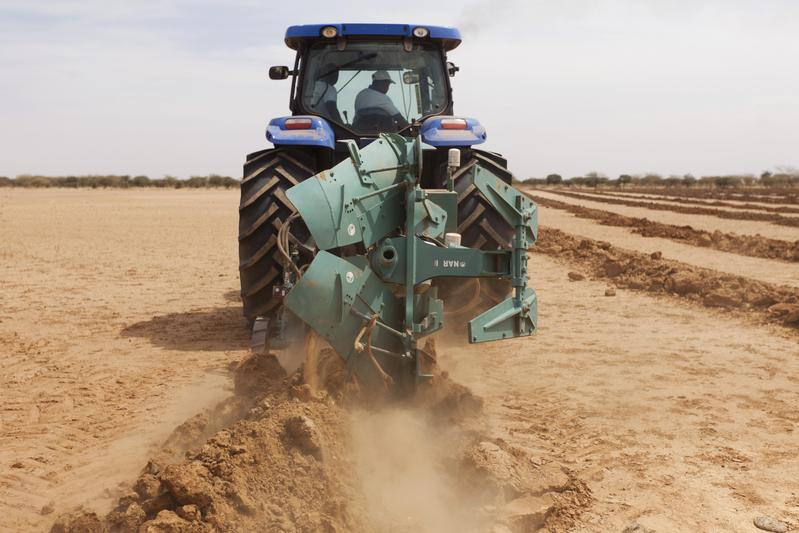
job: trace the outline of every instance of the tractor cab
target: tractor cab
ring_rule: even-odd
[[[452,94],[449,78],[459,69],[447,60],[447,54],[461,43],[460,33],[455,28],[396,24],[333,24],[292,26],[288,28],[285,38],[286,45],[297,52],[294,67],[272,67],[269,74],[272,79],[292,79],[290,102],[292,116],[274,119],[267,130],[267,139],[277,145],[314,144],[340,151],[345,147],[336,145],[336,141],[355,140],[359,146],[365,146],[381,133],[410,134],[411,124],[422,124],[421,133],[425,141],[432,146],[470,146],[485,141],[485,131],[475,119],[451,118],[453,113]]]
[[[396,132],[405,128],[414,121],[446,112],[450,105],[448,82],[442,62],[441,48],[434,43],[410,42],[407,51],[404,43],[399,41],[355,41],[340,50],[336,43],[316,42],[307,49],[297,94],[297,107],[302,112],[319,115],[357,135],[372,135],[383,132]]]

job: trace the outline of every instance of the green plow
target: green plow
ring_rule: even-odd
[[[407,391],[431,376],[432,358],[418,345],[420,340],[444,327],[444,304],[432,279],[448,277],[467,278],[498,278],[511,280],[512,295],[468,321],[468,342],[475,343],[528,336],[536,331],[537,304],[535,291],[528,287],[527,251],[537,238],[537,207],[532,201],[490,171],[478,165],[474,169],[474,185],[491,205],[515,230],[511,249],[482,250],[460,246],[457,231],[458,195],[449,179],[448,189],[423,189],[419,183],[422,170],[422,150],[431,149],[418,138],[408,138],[393,134],[384,134],[361,150],[349,140],[349,158],[289,189],[287,194],[310,233],[318,250],[310,265],[297,275],[284,299],[284,306],[324,338],[345,361],[348,369],[366,386],[397,387]],[[452,150],[450,174],[458,164],[459,152]]]

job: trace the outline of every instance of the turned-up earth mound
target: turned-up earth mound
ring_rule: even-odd
[[[251,355],[235,369],[235,395],[178,427],[158,454],[147,463],[129,491],[105,517],[81,508],[58,517],[51,531],[60,533],[95,532],[317,531],[471,531],[522,532],[547,527],[567,528],[592,501],[585,485],[556,464],[539,464],[524,451],[486,433],[481,400],[442,373],[420,389],[414,398],[400,402],[376,402],[358,398],[357,388],[351,387],[343,403],[339,394],[313,390],[303,379],[303,368],[287,377],[273,355]]]

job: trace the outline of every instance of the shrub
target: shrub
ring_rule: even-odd
[[[562,183],[563,179],[561,175],[557,174],[549,174],[546,178],[545,180],[548,185],[557,185]]]
[[[208,186],[208,178],[201,176],[193,176],[186,180],[183,185],[189,188],[204,188]]]
[[[17,176],[15,182],[16,186],[25,187],[31,187],[36,188],[49,187],[53,186],[53,180],[45,176],[21,175]]]
[[[139,175],[132,178],[128,175],[102,175],[64,176],[54,177],[25,174],[18,176],[14,179],[0,176],[0,187],[41,188],[46,187],[87,188],[118,188],[141,187],[174,188],[197,188],[212,187],[238,188],[240,184],[238,180],[230,177],[213,174],[207,176],[194,176],[185,181],[172,176],[166,176],[161,179],[152,179],[147,176]]]
[[[634,178],[630,175],[626,174],[623,174],[618,177],[618,184],[623,187],[624,185],[632,183],[633,179]]]
[[[662,182],[662,177],[657,174],[648,174],[640,178],[640,183],[644,185],[653,186],[659,186]]]
[[[135,187],[149,187],[152,183],[149,177],[142,175],[133,177],[131,181],[131,185]]]

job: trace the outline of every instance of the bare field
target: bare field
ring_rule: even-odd
[[[475,346],[462,344],[459,332],[446,332],[437,339],[441,366],[483,400],[479,431],[452,417],[427,419],[419,409],[346,414],[336,402],[308,399],[301,387],[274,381],[275,399],[256,406],[247,419],[217,434],[174,468],[145,467],[175,426],[227,396],[233,384],[226,368],[247,355],[248,335],[239,311],[236,242],[238,191],[0,190],[0,531],[46,531],[59,513],[80,504],[102,516],[144,480],[160,480],[179,501],[147,508],[208,529],[237,523],[233,529],[316,530],[332,525],[347,531],[459,531],[480,528],[493,507],[471,492],[456,491],[440,465],[455,465],[460,476],[474,463],[497,473],[499,457],[519,457],[544,490],[519,489],[525,508],[508,523],[511,531],[620,531],[634,522],[657,531],[753,531],[752,518],[764,514],[799,523],[799,459],[794,448],[799,406],[799,334],[796,329],[750,319],[746,310],[734,313],[701,307],[695,301],[618,288],[614,297],[603,296],[611,279],[569,281],[570,270],[592,274],[569,254],[532,254],[531,283],[540,295],[540,332],[530,339]],[[680,261],[795,289],[799,283],[795,265],[631,235],[622,228],[602,226],[544,207],[540,223],[635,251],[658,251]],[[323,462],[292,451],[268,412],[294,419],[311,416],[329,445]],[[199,471],[212,483],[196,502],[174,485]],[[456,454],[460,441],[479,432],[492,437],[479,443],[470,462]],[[468,394],[459,391],[453,408],[474,402]],[[237,392],[259,385],[237,380]],[[203,516],[188,518],[188,506]]]
[[[745,200],[705,198],[685,196],[672,195],[668,189],[664,189],[663,193],[659,194],[639,192],[635,190],[619,190],[615,189],[611,191],[607,191],[599,190],[600,194],[609,193],[616,196],[623,197],[640,197],[671,202],[689,201],[698,205],[705,204],[715,205],[716,204],[725,204],[739,208],[746,208],[750,205],[753,211],[756,208],[762,208],[765,210],[777,210],[784,209],[786,213],[796,213],[799,208],[796,204],[787,203],[783,204],[775,203],[762,202],[755,200],[749,201]]]
[[[225,395],[229,379],[223,372],[227,363],[242,356],[247,339],[237,301],[237,272],[235,235],[237,192],[78,190],[0,190],[0,391],[0,531],[42,529],[54,518],[40,513],[50,502],[79,503],[85,500],[103,504],[117,495],[117,484],[135,479],[152,445],[158,445],[179,422]]]
[[[629,216],[645,218],[666,224],[677,225],[687,225],[708,231],[714,231],[731,232],[744,235],[759,235],[770,238],[788,241],[794,241],[799,240],[799,228],[779,225],[764,221],[722,219],[709,215],[688,214],[669,211],[655,211],[641,207],[633,207],[621,205],[616,205],[595,201],[572,198],[546,191],[536,190],[536,193],[544,197],[597,209],[601,209]]]
[[[723,202],[716,200],[675,198],[652,195],[629,193],[620,194],[615,192],[609,193],[602,191],[588,191],[580,190],[579,193],[588,197],[600,199],[620,199],[643,200],[661,205],[669,205],[680,204],[706,206],[723,211],[734,213],[740,212],[749,213],[755,213],[768,212],[777,213],[786,217],[795,217],[799,216],[799,210],[794,206],[785,206],[761,204],[756,205],[743,202],[737,205],[733,204],[728,201]]]
[[[764,282],[795,287],[799,287],[799,264],[739,255],[732,253],[680,243],[667,238],[645,237],[632,233],[625,228],[604,226],[593,221],[577,217],[567,212],[557,209],[539,206],[539,220],[542,225],[555,228],[576,235],[609,242],[615,246],[647,253],[661,252],[665,257],[700,267],[707,268],[730,274],[740,275]],[[539,196],[540,191],[534,193]]]

